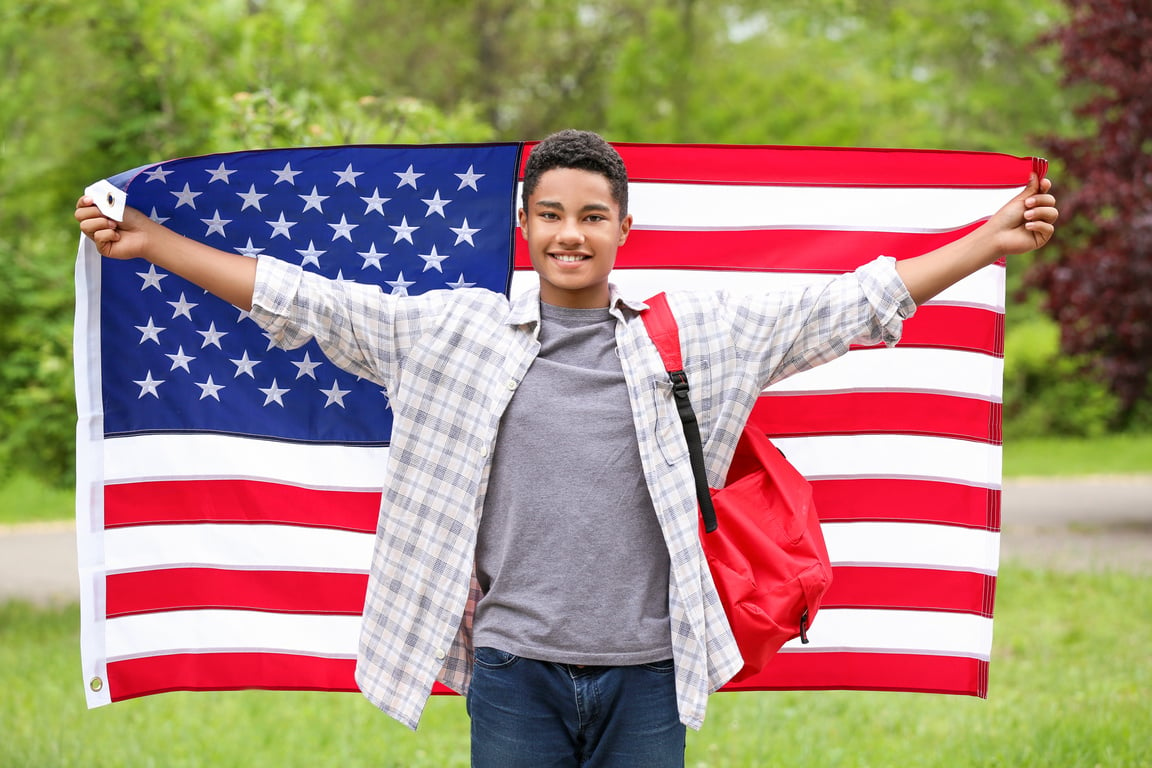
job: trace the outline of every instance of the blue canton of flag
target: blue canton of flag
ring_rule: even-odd
[[[519,144],[423,147],[351,147],[275,150],[212,155],[148,166],[110,179],[128,193],[128,203],[174,231],[225,251],[277,257],[333,279],[375,284],[391,294],[416,294],[431,290],[479,287],[507,293],[512,273]],[[104,260],[102,270],[101,318],[104,422],[106,435],[152,432],[220,432],[315,442],[387,443],[392,423],[386,395],[379,386],[347,374],[325,359],[315,342],[293,351],[278,350],[248,315],[177,276],[140,261]]]

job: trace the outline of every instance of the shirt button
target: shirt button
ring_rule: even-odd
[[[437,649],[435,653],[435,658],[438,660],[444,660],[446,656],[445,650],[441,649]]]
[[[481,457],[487,457],[489,452],[488,447],[486,446],[482,446],[479,450]]]
[[[518,387],[518,382],[514,379],[509,379],[506,385],[509,390],[514,390]]]

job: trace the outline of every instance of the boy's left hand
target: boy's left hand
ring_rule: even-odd
[[[989,222],[998,229],[996,241],[1003,256],[1019,254],[1038,249],[1044,246],[1052,237],[1059,214],[1055,198],[1050,192],[1052,181],[1047,178],[1040,179],[1034,174],[1025,190],[996,213]]]

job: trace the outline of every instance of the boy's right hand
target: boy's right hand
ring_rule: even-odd
[[[146,256],[147,250],[147,229],[152,223],[144,214],[130,207],[125,208],[123,222],[117,222],[104,216],[88,196],[83,196],[78,200],[74,216],[79,223],[81,231],[95,243],[98,250],[103,256],[120,259],[128,259]]]

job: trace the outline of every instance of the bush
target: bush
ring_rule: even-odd
[[[1060,436],[1096,437],[1108,432],[1120,413],[1120,402],[1103,381],[1094,375],[1087,357],[1066,355],[1060,352],[1060,329],[1056,322],[1037,316],[1007,331],[1005,343],[1004,404],[1003,414],[1005,434],[1015,437]]]

